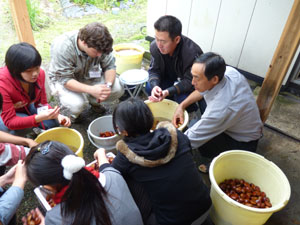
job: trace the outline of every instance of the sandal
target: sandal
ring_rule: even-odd
[[[198,168],[199,171],[205,174],[208,174],[209,172],[210,163],[202,163],[204,164],[200,164]]]

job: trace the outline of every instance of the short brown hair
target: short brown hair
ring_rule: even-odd
[[[112,52],[113,39],[112,38],[106,26],[98,22],[94,22],[89,24],[79,30],[78,38],[86,43],[89,48],[93,48],[102,53],[105,54]]]

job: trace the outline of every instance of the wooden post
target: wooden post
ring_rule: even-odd
[[[265,122],[270,112],[272,106],[279,92],[284,78],[288,70],[289,66],[298,47],[300,39],[300,0],[295,0],[284,29],[268,70],[260,91],[257,100],[259,110],[262,121]]]
[[[9,0],[11,8],[11,12],[15,27],[18,37],[20,42],[26,42],[31,44],[35,47],[35,43],[29,17],[28,11],[27,9],[26,0]]]

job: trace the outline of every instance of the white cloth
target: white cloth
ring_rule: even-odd
[[[185,132],[191,142],[192,148],[198,148],[214,137],[224,132],[237,141],[243,142],[247,142],[259,139],[261,137],[263,124],[260,118],[259,111],[256,102],[249,85],[244,76],[235,69],[227,66],[226,69],[224,78],[212,89],[203,93],[202,93],[207,104],[206,109],[200,120]]]

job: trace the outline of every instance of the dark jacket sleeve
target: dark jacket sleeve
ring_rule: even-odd
[[[152,89],[155,86],[159,86],[161,77],[161,62],[162,58],[161,57],[158,49],[154,40],[151,44],[150,47],[151,59],[150,66],[148,71],[149,75],[149,82]]]
[[[199,46],[194,42],[190,39],[184,36],[182,36],[182,41],[183,41],[180,53],[179,54],[177,60],[178,60],[176,68],[177,72],[179,76],[180,80],[177,84],[169,88],[168,89],[170,96],[174,95],[175,93],[179,94],[184,93],[188,93],[193,92],[194,88],[192,84],[192,79],[191,68],[196,58],[197,57],[204,53],[203,52]]]
[[[119,171],[120,171],[123,176],[127,174],[128,172],[128,168],[129,170],[130,163],[126,157],[121,153],[118,151],[116,156],[112,163],[112,166]]]

